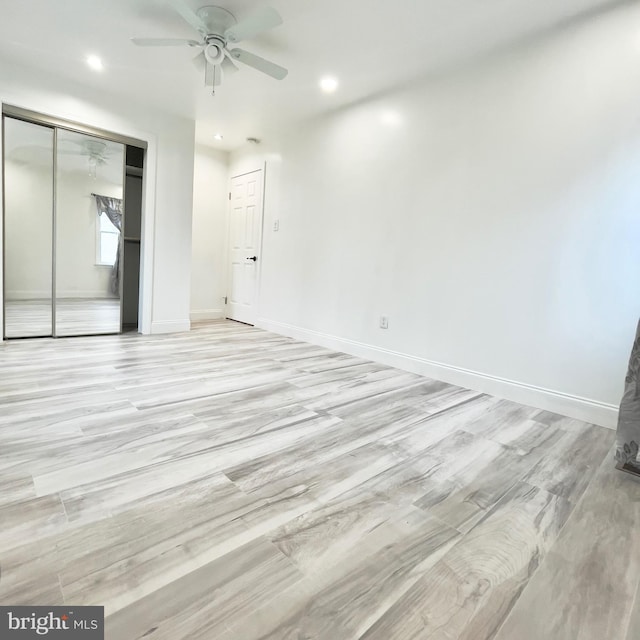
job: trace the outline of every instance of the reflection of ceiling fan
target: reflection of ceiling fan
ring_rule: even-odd
[[[89,176],[96,180],[97,174],[97,167],[107,164],[109,160],[109,156],[114,152],[109,148],[106,142],[97,139],[89,138],[83,138],[79,140],[66,140],[60,142],[67,142],[73,144],[76,148],[66,148],[59,144],[57,151],[59,155],[68,155],[83,156],[87,158],[87,162],[89,169]]]
[[[70,140],[64,141],[76,145],[79,149],[67,148],[67,149],[59,147],[57,152],[61,155],[75,155],[86,156],[90,165],[102,165],[108,163],[108,157],[112,152],[104,141],[93,139],[84,138],[80,140]]]
[[[59,141],[56,152],[58,156],[74,156],[87,158],[88,164],[93,167],[106,164],[109,160],[114,151],[105,141],[87,138],[77,140],[64,139]],[[54,147],[36,144],[25,144],[16,146],[7,154],[8,158],[20,164],[26,165],[33,163],[37,165],[43,165],[53,163]]]
[[[267,7],[255,11],[240,23],[228,10],[215,6],[205,6],[194,12],[179,0],[170,0],[170,4],[200,35],[201,40],[153,38],[132,38],[132,42],[139,46],[178,46],[185,45],[200,49],[201,53],[194,59],[195,64],[205,71],[205,84],[214,87],[221,84],[223,72],[234,72],[238,70],[233,61],[240,62],[279,80],[284,79],[288,73],[287,69],[240,48],[229,49],[228,45],[250,39],[283,23],[282,19],[275,9]]]

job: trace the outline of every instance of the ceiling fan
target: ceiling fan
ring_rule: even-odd
[[[72,156],[85,157],[90,166],[103,165],[108,162],[113,151],[104,141],[90,138],[83,138],[79,140],[64,139],[59,142],[56,152],[57,156]],[[52,162],[53,156],[53,147],[36,144],[26,144],[17,146],[7,155],[13,160],[23,164]]]
[[[243,49],[229,46],[252,38],[283,23],[282,19],[276,10],[270,7],[264,7],[255,11],[239,23],[228,10],[215,6],[204,6],[194,12],[179,0],[169,0],[170,6],[192,27],[198,32],[200,39],[147,38],[131,38],[132,42],[138,46],[188,46],[202,50],[194,60],[195,65],[205,72],[205,84],[214,87],[221,85],[223,73],[231,73],[238,70],[234,62],[239,62],[249,66],[278,80],[284,79],[288,73],[287,69]]]
[[[77,155],[87,157],[90,164],[104,165],[109,160],[108,156],[114,153],[108,147],[107,143],[100,140],[88,138],[84,138],[80,140],[70,140],[66,141],[77,146],[79,148],[58,148],[58,154],[65,155]]]
[[[111,156],[116,152],[113,146],[102,140],[91,138],[83,138],[79,140],[64,140],[60,142],[72,143],[71,147],[58,146],[57,153],[60,155],[79,156],[83,156],[87,159],[88,175],[95,180],[97,177],[97,167],[108,164]]]

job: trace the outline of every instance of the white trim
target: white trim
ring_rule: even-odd
[[[261,163],[261,209],[258,248],[258,253],[259,261],[256,276],[256,288],[254,300],[256,322],[260,315],[260,310],[263,272],[262,267],[264,251],[264,238],[266,202],[267,165],[267,164],[266,160]]]
[[[280,334],[375,361],[425,376],[513,401],[613,429],[617,425],[618,406],[498,377],[398,352],[263,318],[260,318],[255,326]]]
[[[5,291],[6,295],[6,301],[9,302],[12,300],[50,300],[52,296],[51,287],[47,290],[7,290]]]
[[[225,316],[224,310],[220,309],[211,309],[209,310],[195,310],[190,312],[190,318],[191,322],[197,322],[211,320],[223,319]]]
[[[116,300],[119,298],[103,290],[71,290],[69,291],[56,291],[57,299],[111,299]],[[7,291],[7,302],[16,301],[43,300],[51,300],[51,289],[44,291],[29,291],[23,290]]]
[[[176,320],[170,321],[152,322],[151,327],[151,334],[159,334],[174,333],[190,331],[191,327],[190,320],[186,319],[187,320]]]

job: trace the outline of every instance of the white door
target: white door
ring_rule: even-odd
[[[233,177],[231,181],[229,233],[229,257],[230,261],[228,291],[227,318],[250,324],[255,324],[257,311],[256,306],[258,263],[260,259],[260,246],[262,226],[262,171],[258,170],[244,175]]]

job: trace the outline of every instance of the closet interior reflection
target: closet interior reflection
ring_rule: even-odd
[[[122,331],[123,319],[122,297],[125,256],[123,232],[125,228],[125,160],[128,147],[124,143],[53,125],[20,119],[3,115],[4,245],[4,338],[53,337],[115,333]],[[139,247],[136,255],[129,253],[128,272],[139,278]],[[136,279],[134,294],[128,293],[129,306],[135,307],[135,314],[126,313],[137,321],[138,284]],[[141,202],[133,200],[132,221],[137,218],[139,227]]]

